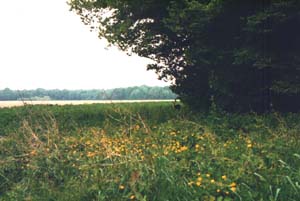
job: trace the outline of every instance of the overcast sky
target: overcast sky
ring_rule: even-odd
[[[89,31],[89,27],[83,25],[79,17],[74,13],[70,12],[65,0],[0,0],[0,89],[8,87],[12,89],[33,89],[37,88],[54,89],[102,89],[143,85],[159,86],[166,85],[166,83],[158,80],[154,72],[150,71],[146,71],[146,64],[150,61],[145,59],[134,56],[129,57],[124,53],[119,51],[115,48],[105,49],[107,45],[104,40],[97,39],[97,34]]]

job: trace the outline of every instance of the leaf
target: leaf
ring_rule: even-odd
[[[261,175],[255,172],[254,175],[258,177],[261,181],[267,182],[267,180]]]
[[[289,182],[295,191],[297,193],[298,193],[298,189],[297,188],[289,176],[286,176],[287,181]]]
[[[281,189],[279,188],[276,189],[275,200],[277,200],[278,199],[279,193]]]
[[[292,154],[299,159],[300,159],[300,155],[295,153],[296,154]]]

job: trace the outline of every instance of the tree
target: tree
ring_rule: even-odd
[[[16,96],[11,89],[7,88],[4,88],[6,89],[0,91],[0,96],[2,99],[0,100],[13,100],[17,98]]]
[[[136,53],[141,56],[153,59],[157,63],[149,65],[147,69],[154,69],[161,79],[173,81],[172,90],[179,95],[182,100],[195,108],[207,108],[213,103],[226,110],[242,112],[251,110],[261,112],[268,111],[272,108],[283,111],[300,111],[300,71],[299,67],[300,61],[300,2],[296,0],[192,0],[88,0],[71,0],[70,7],[78,13],[84,22],[99,30],[99,37],[104,37],[112,44],[117,46],[122,50]]]

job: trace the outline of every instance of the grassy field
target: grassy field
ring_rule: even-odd
[[[178,111],[174,110],[171,103],[124,103],[122,104],[102,104],[63,106],[31,106],[7,108],[0,109],[0,200],[97,200],[118,201],[122,200],[161,201],[192,201],[201,200],[214,201],[247,200],[256,201],[275,200],[300,201],[300,114],[280,114],[276,113],[260,116],[255,114],[237,115],[215,112],[198,114],[192,113],[185,109]]]
[[[147,99],[145,100],[45,100],[37,101],[39,100],[35,100],[13,101],[0,101],[0,108],[14,107],[18,106],[31,105],[75,105],[90,104],[94,104],[99,103],[104,104],[109,103],[107,104],[115,103],[113,104],[120,103],[134,103],[141,102],[139,103],[156,102],[170,102],[175,101],[170,99],[158,100],[151,100]]]

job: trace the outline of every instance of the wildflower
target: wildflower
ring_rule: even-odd
[[[182,146],[180,149],[181,153],[183,151],[185,151],[189,148],[186,146]]]
[[[176,135],[176,133],[177,132],[174,131],[170,132],[170,135]]]
[[[202,136],[198,136],[197,139],[202,140],[204,138]]]
[[[96,154],[97,153],[89,152],[87,153],[87,157],[94,157]]]
[[[217,193],[221,193],[219,192],[222,190],[218,189],[216,191]]]
[[[198,171],[197,176],[200,176],[202,174],[199,172]]]
[[[189,184],[187,185],[191,186],[195,183],[192,181],[191,181],[187,183]]]
[[[125,189],[125,186],[121,185],[119,187],[120,191],[121,190]]]
[[[210,177],[210,174],[206,174],[206,177]]]
[[[202,181],[202,177],[198,177],[197,180],[198,181]]]
[[[215,183],[215,180],[213,179],[209,182],[214,183]]]
[[[199,149],[200,145],[198,144],[196,144],[195,147],[197,149]]]
[[[233,192],[236,192],[236,187],[232,187],[229,189]]]
[[[130,198],[131,200],[135,199],[135,195],[131,195]]]
[[[201,186],[201,182],[199,181],[197,181],[196,184],[196,186]]]
[[[252,147],[252,144],[247,144],[247,147],[250,148]]]
[[[234,182],[230,184],[230,187],[236,187],[237,184]]]
[[[226,175],[223,175],[221,178],[224,180],[228,179],[227,178]]]
[[[38,154],[37,153],[36,150],[32,150],[30,153],[30,155],[34,156]]]

